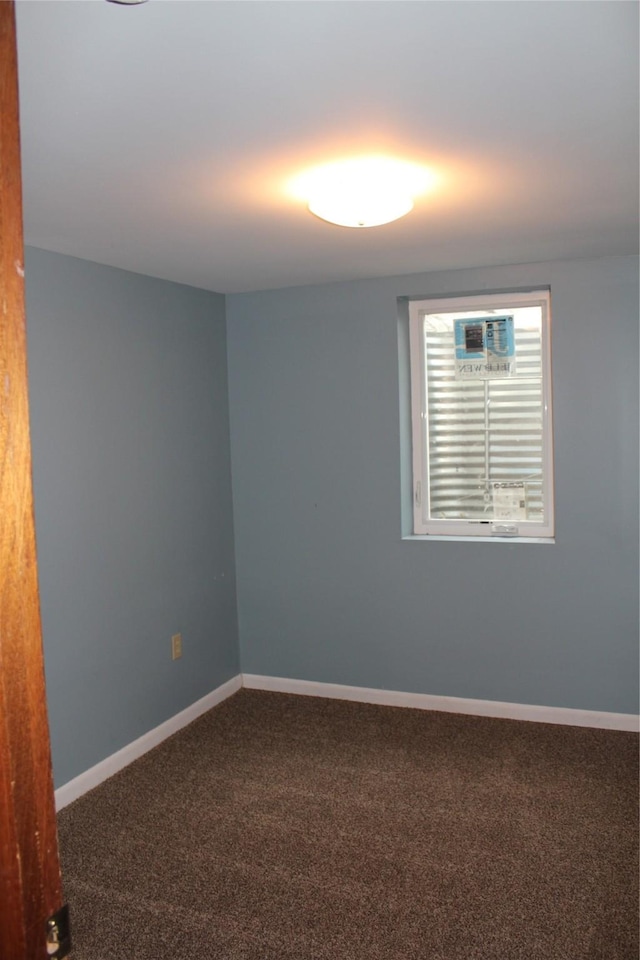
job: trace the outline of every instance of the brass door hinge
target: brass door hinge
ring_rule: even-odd
[[[46,921],[46,943],[47,955],[55,960],[61,960],[68,955],[71,949],[70,921],[69,916],[69,908],[66,903],[54,914]]]

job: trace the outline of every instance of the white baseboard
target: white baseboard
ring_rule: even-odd
[[[56,810],[60,810],[119,771],[240,689],[242,685],[242,678],[240,673],[182,711],[59,788],[55,792]]]
[[[576,726],[637,732],[640,727],[640,719],[637,715],[543,706],[401,692],[249,674],[242,674],[242,684],[244,688],[345,700],[382,705],[406,707],[417,709]]]
[[[637,732],[640,726],[640,719],[637,715],[594,711],[420,694],[249,674],[239,674],[174,716],[59,788],[55,792],[56,810],[60,810],[92,789],[236,692],[242,687],[252,689],[336,699],[375,704],[472,715]]]

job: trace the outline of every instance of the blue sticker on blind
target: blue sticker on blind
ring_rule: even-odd
[[[494,379],[514,376],[516,371],[514,328],[514,316],[494,316],[488,317],[457,319],[454,323],[456,378],[463,379]]]

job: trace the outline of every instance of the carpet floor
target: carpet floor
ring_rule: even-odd
[[[59,813],[59,832],[65,894],[71,910],[75,960],[530,960],[638,960],[638,739],[636,734],[437,713],[272,693],[243,690]]]

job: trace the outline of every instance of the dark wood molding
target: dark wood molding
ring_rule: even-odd
[[[0,956],[5,960],[40,960],[46,956],[46,921],[62,904],[45,689],[32,491],[24,300],[22,214],[15,13],[13,0],[0,1]]]

